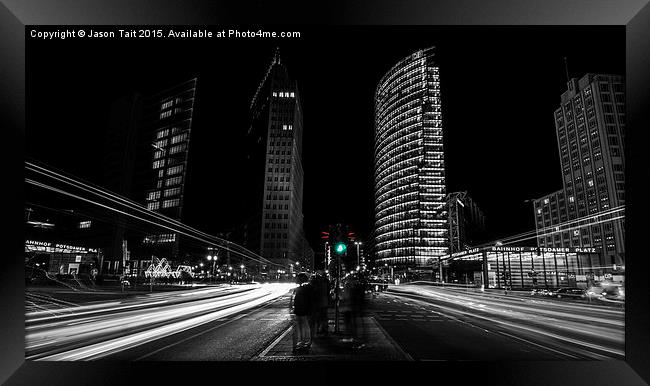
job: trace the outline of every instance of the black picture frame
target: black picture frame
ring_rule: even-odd
[[[644,180],[648,162],[641,157],[644,145],[648,143],[648,126],[650,48],[650,6],[647,1],[590,1],[586,0],[520,1],[405,1],[397,3],[385,1],[337,3],[287,2],[250,2],[229,4],[224,2],[167,0],[151,2],[87,0],[83,2],[69,1],[22,0],[4,2],[0,7],[0,50],[3,54],[0,89],[3,93],[3,122],[9,122],[5,137],[5,169],[4,189],[8,196],[4,217],[9,230],[0,278],[2,310],[0,381],[8,385],[55,384],[129,384],[146,382],[150,384],[192,384],[220,382],[225,376],[229,383],[282,382],[321,380],[332,383],[354,379],[368,383],[392,384],[424,379],[428,382],[441,382],[443,376],[452,381],[488,384],[584,384],[623,385],[646,384],[650,382],[650,369],[646,364],[650,354],[650,341],[648,337],[650,292],[647,283],[648,262],[642,241],[649,228],[646,220],[648,189]],[[625,25],[627,50],[626,89],[628,129],[626,143],[628,157],[626,203],[628,207],[626,222],[627,275],[626,328],[626,361],[552,362],[491,362],[374,363],[358,364],[345,363],[219,363],[215,362],[149,363],[94,362],[88,363],[56,362],[24,362],[24,283],[22,278],[24,241],[22,231],[23,201],[22,197],[25,117],[25,26],[40,24],[241,24],[302,24],[309,22],[323,25],[344,24],[565,25]]]

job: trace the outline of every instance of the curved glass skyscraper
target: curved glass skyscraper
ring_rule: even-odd
[[[375,160],[374,164],[375,192],[375,243],[376,261],[380,267],[385,263],[399,268],[424,266],[432,258],[448,252],[448,226],[445,205],[446,188],[445,183],[439,69],[434,60],[434,48],[427,48],[416,52],[400,61],[386,73],[379,83],[375,95]]]

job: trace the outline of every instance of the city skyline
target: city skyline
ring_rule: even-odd
[[[97,141],[97,134],[87,129],[89,120],[95,128],[103,125],[98,93],[107,101],[136,90],[148,90],[167,77],[170,85],[188,75],[200,76],[202,87],[197,92],[197,103],[224,107],[216,110],[224,116],[246,108],[262,73],[277,45],[299,83],[305,111],[304,167],[305,171],[305,228],[313,249],[318,250],[318,233],[331,223],[347,222],[363,237],[367,237],[372,227],[372,120],[373,92],[381,76],[399,59],[418,49],[433,45],[440,47],[443,96],[443,115],[448,123],[446,146],[450,151],[446,154],[448,191],[467,191],[485,211],[486,226],[495,237],[534,230],[533,209],[525,201],[561,187],[561,180],[551,165],[557,165],[557,149],[552,117],[561,87],[566,84],[563,56],[568,58],[570,76],[579,77],[584,72],[624,73],[624,67],[622,42],[625,35],[603,27],[586,32],[565,27],[551,29],[544,35],[529,28],[525,37],[504,42],[508,28],[493,28],[476,37],[470,29],[459,30],[456,41],[473,44],[474,51],[463,49],[438,36],[412,38],[405,44],[396,44],[400,37],[409,33],[408,29],[395,34],[384,33],[383,37],[392,36],[391,50],[378,39],[359,51],[354,41],[337,46],[321,38],[300,42],[248,43],[243,47],[224,44],[223,52],[233,58],[243,58],[227,64],[210,56],[193,55],[205,62],[190,61],[183,54],[192,54],[195,44],[166,61],[170,63],[145,76],[148,65],[120,70],[103,80],[94,76],[89,84],[78,83],[74,89],[59,86],[70,77],[52,78],[49,71],[74,72],[65,64],[38,69],[38,56],[32,62],[28,86],[38,84],[39,90],[28,104],[28,109],[39,109],[48,123],[30,117],[32,130],[26,134],[26,155],[73,172],[76,167],[79,177],[93,180],[93,160],[89,145]],[[229,200],[224,183],[243,184],[246,180],[232,172],[220,170],[216,177],[206,177],[205,170],[237,158],[229,149],[237,146],[246,119],[232,117],[221,122],[213,117],[196,116],[194,136],[200,139],[189,158],[200,157],[197,168],[188,170],[188,181],[205,179],[198,200],[187,204],[188,224],[214,233],[228,227],[235,215],[217,203],[200,209],[196,204],[215,201],[214,192],[225,196],[216,201]],[[84,107],[72,116],[61,116],[62,107],[54,96],[64,94],[63,101],[80,92],[85,94],[93,95],[78,101]],[[106,54],[100,57],[106,63],[84,62],[85,75],[90,76],[98,71],[97,67],[115,70],[120,59]],[[579,46],[557,42],[566,31],[592,37],[593,43]],[[73,60],[77,42],[57,42],[48,49],[62,50]],[[157,53],[155,44],[138,54],[136,43],[124,49],[134,55],[133,63],[142,63],[136,58]],[[332,72],[332,64],[349,57],[349,67]],[[491,52],[491,60],[479,65],[469,60]],[[531,88],[514,87],[530,73]],[[483,74],[484,83],[471,80],[473,72]],[[72,133],[75,153],[62,152],[71,141]],[[527,98],[498,98],[523,92]],[[501,43],[488,48],[479,44],[491,40]],[[237,74],[238,85],[228,80],[228,74]],[[309,60],[317,50],[322,60],[316,62]],[[368,39],[370,32],[362,32],[355,39]],[[165,54],[157,54],[147,62],[154,63]],[[210,220],[197,218],[207,210]],[[46,131],[50,127],[62,127],[66,130]],[[534,178],[520,180],[528,171]],[[528,45],[516,47],[526,37]],[[612,55],[597,55],[605,49]],[[504,213],[516,221],[502,219]],[[88,161],[79,165],[78,156]],[[86,47],[103,51],[107,47]],[[208,71],[214,64],[220,71]],[[47,56],[47,48],[37,52]],[[205,154],[210,145],[216,150]],[[494,183],[505,188],[496,191]],[[336,32],[340,38],[346,30]],[[546,66],[548,74],[539,71]],[[503,73],[510,74],[505,82]]]
[[[554,165],[563,149],[557,121],[557,95],[584,73],[618,74],[624,64],[611,29],[519,29],[515,40],[511,28],[466,29],[434,28],[413,36],[415,29],[355,30],[343,28],[326,35],[315,34],[288,45],[267,41],[223,45],[207,54],[205,43],[123,43],[118,57],[107,43],[92,47],[58,42],[35,50],[28,63],[28,116],[25,217],[30,231],[25,241],[25,359],[30,360],[293,360],[304,355],[320,360],[334,351],[366,360],[577,359],[605,360],[625,357],[625,272],[611,272],[585,258],[595,250],[587,246],[561,248],[536,246],[532,198],[558,189]],[[157,174],[155,181],[143,176],[138,183],[158,186],[145,197],[126,200],[76,179],[102,183],[94,174],[106,148],[100,142],[115,121],[106,119],[106,105],[126,94],[149,95],[187,79],[196,80],[191,97],[192,151],[183,155],[183,178],[175,181],[179,164],[168,165],[166,152],[187,151],[184,134],[162,126],[184,99],[174,93],[151,102],[153,147],[147,167]],[[109,217],[82,209],[85,205],[123,214],[138,222],[128,230],[142,234],[181,234],[195,247],[178,261],[133,252],[130,263],[102,271],[106,258],[95,221],[118,227]],[[302,214],[314,250],[322,250],[321,230],[330,229],[327,271],[314,272],[314,266],[281,255],[302,233]],[[155,206],[176,205],[164,192],[166,182],[181,183],[183,198],[183,223],[162,217]],[[53,50],[79,66],[43,65]],[[368,265],[361,262],[359,241],[370,254]],[[576,51],[573,39],[591,38]],[[39,199],[47,192],[52,203],[48,209]],[[260,240],[259,253],[245,238]],[[60,218],[46,218],[41,209],[55,212]],[[86,307],[98,294],[111,296]],[[318,333],[311,324],[318,319],[324,327]],[[459,206],[444,207],[451,198]],[[608,61],[597,61],[606,50]],[[63,286],[81,291],[58,291]]]

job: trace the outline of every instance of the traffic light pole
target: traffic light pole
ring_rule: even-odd
[[[335,297],[335,334],[340,334],[339,312],[340,292],[340,266],[341,268],[340,259],[340,254],[337,258],[337,274],[336,278]]]

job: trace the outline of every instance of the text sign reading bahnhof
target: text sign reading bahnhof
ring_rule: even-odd
[[[523,253],[527,252],[544,253],[597,253],[596,248],[588,247],[566,247],[562,248],[560,247],[556,248],[550,247],[532,247],[510,246],[493,246],[486,248],[475,248],[453,254],[450,256],[454,257],[486,251],[489,252],[514,252]]]

